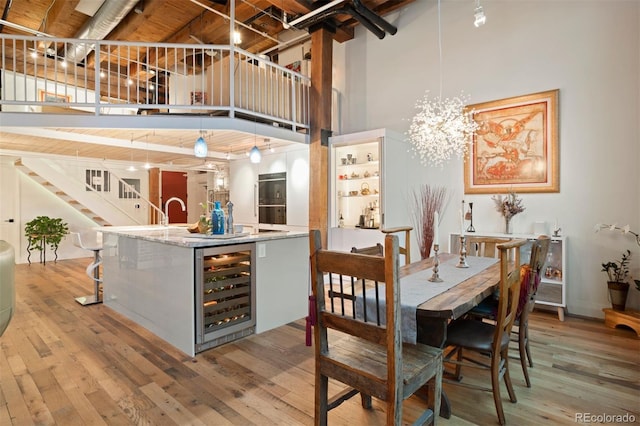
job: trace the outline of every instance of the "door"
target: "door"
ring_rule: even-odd
[[[3,196],[0,205],[0,240],[5,240],[14,247],[17,260],[20,249],[20,235],[19,228],[20,224],[19,215],[19,204],[18,200],[20,199],[17,171],[13,163],[15,158],[0,157],[0,192]]]
[[[183,172],[177,172],[163,171],[161,180],[162,182],[162,196],[161,200],[163,209],[168,216],[170,223],[187,223],[187,212],[186,208],[187,202],[187,175]],[[182,211],[182,205],[177,201],[172,201],[168,207],[168,211],[166,211],[166,201],[173,197],[177,197],[183,201],[185,205],[185,211]]]

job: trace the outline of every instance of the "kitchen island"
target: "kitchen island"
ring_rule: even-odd
[[[308,232],[273,232],[216,236],[189,234],[185,227],[169,226],[149,226],[145,227],[101,227],[103,235],[103,302],[107,306],[139,324],[191,356],[200,351],[255,333],[260,333],[301,318],[307,315],[309,285],[308,246]]]

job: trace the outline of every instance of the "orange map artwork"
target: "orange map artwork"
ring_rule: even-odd
[[[548,156],[546,138],[546,113],[545,102],[474,113],[474,120],[478,123],[479,128],[476,134],[473,147],[475,164],[473,176],[474,185],[510,183],[545,183],[547,179],[547,160]]]

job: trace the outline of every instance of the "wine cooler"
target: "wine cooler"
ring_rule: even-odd
[[[196,353],[251,334],[255,333],[255,244],[250,244],[199,249],[196,250],[196,289]]]

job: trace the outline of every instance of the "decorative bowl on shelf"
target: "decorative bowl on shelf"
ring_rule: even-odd
[[[356,196],[358,195],[358,191],[356,190],[352,190],[354,191],[350,191],[349,194],[351,196]]]

